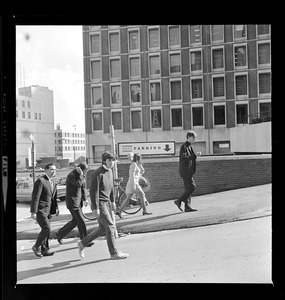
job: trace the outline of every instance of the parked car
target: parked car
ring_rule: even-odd
[[[33,188],[33,181],[31,180],[24,180],[20,181],[17,181],[16,190],[16,201],[19,202],[30,202],[31,200]],[[55,179],[55,181],[57,185],[57,198],[61,200],[65,200],[66,190],[66,186],[64,185],[58,184]]]

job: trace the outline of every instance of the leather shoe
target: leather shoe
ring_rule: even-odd
[[[185,212],[192,212],[197,211],[197,209],[189,208],[185,208]]]
[[[44,256],[50,256],[54,255],[55,252],[46,251],[41,253],[43,257]]]
[[[128,253],[124,253],[120,252],[118,253],[117,253],[113,255],[111,255],[111,259],[113,260],[124,259],[128,257],[129,255]]]
[[[143,215],[151,215],[153,213],[149,212],[145,211],[144,213],[143,211]]]
[[[58,237],[58,232],[56,232],[55,235],[59,244],[63,244],[63,240],[62,239]]]
[[[175,200],[174,203],[179,209],[181,211],[183,211],[181,207],[181,203],[179,204],[178,200]]]
[[[90,242],[90,243],[86,245],[86,247],[90,247],[94,245],[94,242]]]
[[[34,253],[36,256],[41,258],[43,256],[38,247],[37,249],[34,245],[32,248],[32,249]]]

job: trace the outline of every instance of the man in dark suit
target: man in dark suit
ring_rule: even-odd
[[[182,211],[181,207],[181,203],[184,202],[185,204],[185,212],[197,211],[191,207],[191,195],[194,191],[196,189],[196,185],[193,176],[196,171],[196,158],[201,155],[201,152],[195,153],[191,145],[193,144],[197,135],[194,131],[189,131],[186,136],[187,140],[180,148],[179,159],[179,172],[180,176],[183,180],[185,190],[181,197],[174,201],[175,205]]]
[[[56,236],[59,243],[62,244],[62,240],[71,230],[77,226],[78,228],[80,239],[82,239],[87,235],[87,231],[82,211],[83,201],[86,201],[85,181],[85,177],[88,170],[88,165],[84,162],[79,164],[76,168],[67,175],[66,182],[66,206],[69,210],[72,216],[72,220],[66,224],[56,232]],[[94,243],[88,245],[90,246],[94,244]]]
[[[51,215],[58,214],[57,197],[57,190],[55,185],[52,179],[55,175],[56,171],[56,166],[52,163],[50,163],[45,166],[45,175],[37,179],[34,185],[32,195],[30,210],[32,218],[37,221],[41,229],[35,244],[32,248],[36,256],[40,257],[45,256],[50,256],[54,254],[54,252],[49,252],[48,241],[50,233],[50,223]]]

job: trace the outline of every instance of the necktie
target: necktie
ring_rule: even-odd
[[[53,181],[50,179],[51,190],[53,191],[54,187],[53,185]]]

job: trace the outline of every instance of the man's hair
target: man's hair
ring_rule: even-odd
[[[45,170],[47,170],[51,167],[49,166],[55,166],[55,164],[53,163],[49,163],[45,165]]]
[[[83,162],[82,162],[78,164],[78,167],[83,171],[86,169],[88,169],[88,167],[87,163]]]
[[[188,137],[192,137],[192,136],[196,138],[197,136],[197,135],[194,131],[190,130],[192,131],[188,131],[186,135],[186,139],[188,139]]]
[[[140,160],[141,158],[141,154],[137,153],[135,153],[133,157],[133,162],[141,161]]]
[[[102,162],[106,162],[107,159],[115,160],[116,158],[116,156],[112,153],[108,151],[107,151],[103,153],[102,156]]]

